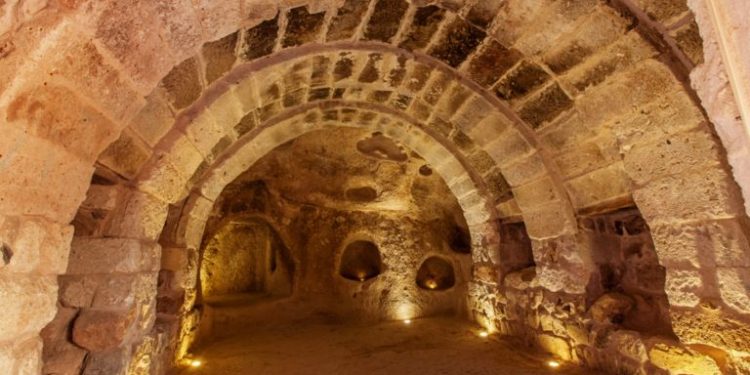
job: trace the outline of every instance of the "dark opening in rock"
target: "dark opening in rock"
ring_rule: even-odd
[[[433,171],[432,170],[429,166],[425,165],[424,165],[420,167],[419,170],[420,175],[424,176],[428,176],[432,175]]]
[[[450,246],[453,251],[460,253],[467,254],[471,253],[471,238],[468,230],[460,226],[455,225],[451,234]]]
[[[357,281],[363,281],[368,280],[377,276],[381,273],[382,267],[382,262],[379,249],[375,244],[369,241],[356,241],[349,244],[345,249],[340,262],[339,274],[346,279]]]
[[[433,256],[425,260],[420,267],[417,274],[417,285],[421,288],[427,290],[445,290],[455,286],[455,277],[452,264],[448,261],[442,258]]]
[[[11,260],[13,255],[13,251],[12,250],[7,244],[3,243],[0,247],[0,251],[2,256],[2,261],[4,265],[8,265],[9,264]]]
[[[370,187],[362,187],[358,188],[354,188],[346,190],[346,198],[351,201],[358,202],[370,202],[375,200],[378,196],[377,192],[374,188]]]
[[[536,265],[533,258],[532,245],[531,240],[522,221],[518,223],[501,223],[499,230],[501,245],[500,255],[504,261],[506,267],[511,270],[522,270]]]

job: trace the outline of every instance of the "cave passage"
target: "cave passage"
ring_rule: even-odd
[[[500,370],[529,375],[551,370],[546,362],[555,358],[524,345],[524,352],[469,320],[467,308],[467,283],[471,270],[471,238],[461,207],[439,174],[425,173],[428,163],[418,154],[382,134],[354,128],[335,128],[311,132],[274,149],[224,189],[208,222],[200,255],[200,293],[197,304],[201,313],[198,334],[185,357],[186,373],[224,374],[255,373],[274,374],[313,373],[370,374],[408,371],[494,373]],[[477,351],[487,357],[477,362],[465,354]],[[528,241],[521,226],[514,242]],[[520,251],[531,251],[519,243]]]

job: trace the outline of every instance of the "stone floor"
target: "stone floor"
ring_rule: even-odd
[[[501,374],[514,375],[537,374],[594,374],[577,368],[563,366],[553,370],[546,366],[547,356],[527,350],[522,345],[494,336],[484,338],[479,336],[480,328],[470,322],[446,317],[415,319],[409,325],[399,321],[374,324],[343,322],[338,315],[319,312],[308,315],[303,319],[289,319],[287,310],[278,310],[279,314],[261,324],[249,323],[246,327],[233,326],[234,333],[216,332],[221,337],[195,350],[193,355],[203,363],[200,368],[183,368],[175,372],[182,375],[195,374],[265,374],[389,374]]]

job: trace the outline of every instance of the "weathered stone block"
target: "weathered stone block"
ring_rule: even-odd
[[[82,311],[75,321],[73,326],[72,335],[73,342],[86,349],[95,352],[103,352],[118,348],[124,344],[128,337],[131,326],[135,318],[135,310],[124,310],[120,311],[112,310],[102,310],[88,309]]]
[[[130,123],[129,127],[151,146],[155,146],[159,141],[169,130],[174,122],[174,116],[165,97],[164,89],[156,88],[146,99],[146,104]]]
[[[750,246],[741,222],[736,219],[728,219],[715,221],[690,224],[664,225],[651,225],[651,231],[657,253],[661,263],[669,267],[689,265],[693,268],[711,268],[715,266],[738,267],[745,267],[750,266]]]
[[[475,27],[459,18],[455,18],[445,29],[441,38],[430,50],[430,55],[443,61],[454,68],[459,66],[482,42],[486,36],[485,32],[480,29]]]
[[[126,178],[131,179],[135,177],[151,155],[151,148],[136,136],[127,128],[121,134],[119,138],[112,143],[99,157],[98,162]]]
[[[467,72],[468,76],[483,87],[488,88],[492,86],[523,57],[520,52],[513,49],[509,49],[494,40],[489,40],[484,46],[479,48],[478,52],[471,59],[467,67]]]
[[[421,7],[416,10],[409,29],[400,43],[400,47],[409,50],[413,50],[425,48],[429,43],[431,39],[438,29],[445,16],[445,10],[439,7],[432,5]]]
[[[143,103],[137,92],[115,67],[107,63],[95,45],[89,40],[68,40],[54,53],[54,57],[48,61],[42,66],[49,67],[49,76],[62,76],[73,89],[81,93],[97,104],[99,109],[107,113],[115,120],[126,120],[132,116],[132,111]]]
[[[522,119],[530,124],[535,129],[540,127],[545,123],[552,120],[565,111],[569,109],[573,106],[573,102],[557,83],[553,83],[542,89],[539,92],[528,100],[519,111],[519,115]]]
[[[127,1],[106,3],[96,26],[96,37],[110,52],[114,57],[120,60],[132,79],[138,84],[141,92],[148,92],[153,86],[168,70],[175,63],[169,43],[163,37],[162,23],[154,3],[148,2]]]
[[[236,49],[239,36],[239,32],[234,32],[220,39],[204,44],[202,48],[202,52],[205,63],[205,78],[208,84],[210,84],[227,72],[232,68],[236,60]]]
[[[113,273],[134,273],[146,271],[155,271],[159,269],[161,247],[157,244],[144,242],[132,239],[106,238],[95,238],[75,237],[71,249],[70,263],[67,273],[73,275],[80,274]]]
[[[719,292],[723,301],[732,309],[739,313],[744,314],[750,313],[750,298],[749,294],[750,282],[750,269],[746,268],[730,267],[722,267],[717,269],[716,273],[717,275]]]
[[[275,19],[264,21],[253,27],[244,31],[244,37],[239,48],[238,55],[245,60],[253,60],[268,55],[273,52],[278,36],[278,15]]]
[[[45,343],[43,350],[44,362],[44,374],[76,374],[80,372],[86,354],[85,350],[73,344],[68,341],[70,326],[78,312],[78,309],[66,308],[58,308],[58,312],[53,321],[42,330],[41,336]]]
[[[718,167],[712,168],[704,167],[686,171],[680,174],[656,180],[641,188],[633,191],[633,197],[644,217],[652,224],[668,223],[677,220],[711,220],[735,217],[742,214],[743,208],[739,190],[729,173]]]
[[[376,40],[387,43],[391,41],[392,37],[396,35],[401,24],[401,20],[404,16],[409,6],[408,2],[404,0],[377,0],[364,34],[364,38],[370,40]]]
[[[367,10],[367,6],[360,0],[346,0],[344,4],[338,10],[338,12],[330,24],[327,36],[327,41],[333,41],[351,38],[354,34],[362,21],[362,19]]]
[[[621,206],[626,202],[630,202],[631,181],[626,175],[620,163],[616,163],[606,167],[568,181],[566,184],[566,188],[570,195],[573,204],[577,209],[598,206],[605,207],[609,205],[613,207]]]
[[[507,165],[513,163],[513,161],[529,156],[533,150],[531,146],[523,135],[513,127],[507,127],[504,131],[491,138],[485,138],[486,145],[481,146],[493,159],[498,165]],[[477,134],[480,129],[472,129],[473,133],[473,138],[479,139],[479,134]]]
[[[49,141],[66,149],[85,160],[90,160],[96,157],[107,145],[113,141],[119,131],[118,126],[109,121],[105,116],[96,109],[80,101],[74,93],[63,87],[49,84],[20,92],[8,106],[6,120],[11,124],[23,128],[30,134]]]
[[[241,0],[216,1],[208,0],[192,0],[197,15],[203,28],[205,36],[207,40],[214,40],[237,30],[246,16],[242,14]]]
[[[576,177],[608,166],[621,161],[621,156],[618,151],[613,155],[608,151],[617,148],[613,135],[606,132],[603,132],[596,137],[585,140],[576,138],[576,145],[571,145],[563,150],[553,158],[555,163],[564,177]],[[622,170],[622,163],[619,163],[620,167]],[[584,134],[588,133],[584,130]]]
[[[161,81],[161,85],[175,110],[180,110],[191,104],[200,97],[203,87],[199,74],[199,62],[194,56],[181,62],[172,69]]]
[[[550,79],[550,75],[538,65],[525,59],[501,79],[494,88],[495,94],[500,98],[504,100],[512,100],[520,98],[533,91],[545,83]]]
[[[283,46],[288,47],[301,45],[315,41],[318,37],[324,20],[325,12],[315,13],[308,13],[307,7],[297,7],[289,10],[287,14],[288,23],[283,41]]]
[[[466,17],[468,21],[480,28],[486,30],[489,28],[495,16],[498,12],[503,2],[502,0],[486,0],[475,4],[470,8]]]
[[[664,176],[678,174],[693,169],[702,167],[709,168],[714,168],[719,166],[721,159],[721,146],[706,126],[701,126],[697,128],[683,132],[673,134],[669,137],[649,142],[640,143],[626,149],[624,153],[624,165],[628,173],[635,182],[642,185]]]
[[[513,195],[522,211],[531,211],[540,206],[542,206],[557,200],[561,198],[558,192],[558,188],[552,180],[547,176],[529,183],[513,188]]]
[[[132,355],[132,350],[129,345],[128,347],[119,348],[102,352],[93,352],[88,354],[86,363],[81,375],[88,375],[122,374],[126,371]]]
[[[511,187],[519,186],[541,177],[546,174],[546,167],[540,155],[536,152],[535,152],[526,157],[511,161],[509,164],[502,165],[501,170],[507,181]]]
[[[704,283],[701,274],[697,270],[685,269],[680,270],[676,269],[668,268],[666,274],[665,291],[668,297],[671,306],[690,307],[696,307],[700,302],[702,296],[706,294],[704,290]]]
[[[193,54],[204,40],[204,31],[192,0],[165,0],[154,3],[154,6],[159,18],[164,23],[164,31],[163,36],[170,46],[174,54],[175,61],[181,61]],[[208,40],[214,39],[207,34]]]
[[[157,239],[164,225],[167,213],[167,204],[139,191],[132,191],[129,195],[113,213],[113,217],[105,230],[106,236],[125,238],[152,240]]]

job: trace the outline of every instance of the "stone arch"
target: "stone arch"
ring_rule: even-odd
[[[3,186],[0,208],[5,216],[19,218],[24,224],[41,227],[50,246],[44,252],[55,256],[13,270],[21,275],[23,288],[36,288],[50,306],[54,304],[54,283],[49,275],[63,272],[72,230],[67,224],[84,199],[95,157],[111,143],[148,100],[143,100],[172,67],[201,48],[203,42],[225,37],[241,26],[251,27],[278,14],[279,5],[247,1],[214,2],[194,8],[191,4],[62,4],[19,27],[13,39],[17,50],[2,61],[4,85],[0,105],[10,126],[3,147],[5,155],[23,155],[8,160],[5,171],[13,183]],[[596,134],[583,140],[569,133],[602,125],[611,130],[626,129],[605,142],[626,140],[621,146],[606,149],[624,153],[624,164],[585,172],[563,182],[575,194],[571,201],[599,200],[591,181],[618,180],[617,199],[633,190],[634,199],[653,228],[661,261],[672,270],[668,292],[684,319],[678,319],[680,337],[690,342],[706,342],[707,338],[689,328],[707,320],[698,305],[721,305],[721,315],[746,321],[747,309],[743,266],[747,261],[747,239],[744,213],[735,209],[741,199],[727,169],[725,158],[700,110],[683,90],[653,93],[665,97],[651,104],[650,79],[674,80],[669,71],[656,60],[657,54],[633,33],[611,46],[594,46],[586,64],[577,57],[571,60],[575,66],[565,74],[556,74],[552,84],[535,96],[562,99],[555,87],[566,80],[583,96],[575,98],[577,109],[562,115],[540,130],[544,144],[562,143],[590,150]],[[501,14],[491,1],[484,10],[474,3],[464,4],[444,1],[438,4],[447,9],[460,9],[457,15],[449,14],[435,30],[462,29],[464,22],[499,36],[498,42],[510,42],[537,57],[558,42],[568,42],[554,53],[579,41],[569,32],[577,26],[598,20],[577,7],[531,14]],[[352,33],[338,31],[343,39],[368,37],[366,30],[375,9],[360,13],[340,11],[322,2],[309,2],[307,12],[325,9],[333,20],[341,14],[356,14]],[[137,223],[135,217],[108,224],[110,233],[123,232],[127,238],[156,237],[159,220]],[[149,215],[167,215],[140,193],[126,192],[128,199],[118,209],[131,212],[149,211]],[[597,47],[615,51],[621,46],[628,56],[646,57],[646,65],[634,68],[637,58],[614,63]],[[688,205],[681,201],[680,190],[671,188],[674,184],[701,186],[706,194],[695,193]],[[404,24],[396,27],[395,39],[407,34],[420,2],[409,6]],[[619,113],[598,113],[597,106],[626,97],[630,99]],[[38,323],[7,331],[5,338],[26,337],[38,330]],[[537,253],[549,253],[551,238],[544,237],[534,242]],[[683,140],[698,140],[683,147],[665,147],[674,135]],[[665,162],[649,164],[646,154],[664,151]],[[535,20],[543,20],[556,27],[530,33]],[[496,16],[520,25],[511,31],[497,25]],[[707,161],[686,158],[691,152],[711,154]],[[46,276],[44,285],[32,284],[36,270]],[[584,68],[601,67],[602,75],[587,76]],[[61,125],[53,130],[40,125],[50,119]],[[450,49],[436,52],[452,64]],[[576,155],[561,147],[554,157]],[[641,125],[670,123],[654,131]],[[576,238],[569,234],[558,242],[573,244]],[[700,295],[708,289],[711,301],[702,301]],[[64,64],[73,55],[80,64]],[[708,341],[724,348],[721,340],[713,338]],[[113,92],[109,87],[113,82],[122,89]],[[585,6],[606,13],[606,7]],[[670,127],[682,121],[688,128]],[[552,39],[551,33],[561,34],[563,39]],[[33,154],[32,150],[46,150],[44,155]],[[732,348],[746,352],[746,348],[732,344]],[[679,250],[672,243],[687,243]],[[711,244],[696,239],[709,237]],[[635,133],[638,142],[628,142]],[[326,32],[337,29],[326,24]],[[50,171],[43,178],[39,170]],[[517,106],[519,113],[529,107]],[[587,86],[579,90],[577,82]],[[286,11],[279,18],[287,20]],[[494,15],[489,20],[481,14]],[[547,57],[561,56],[551,52]]]

